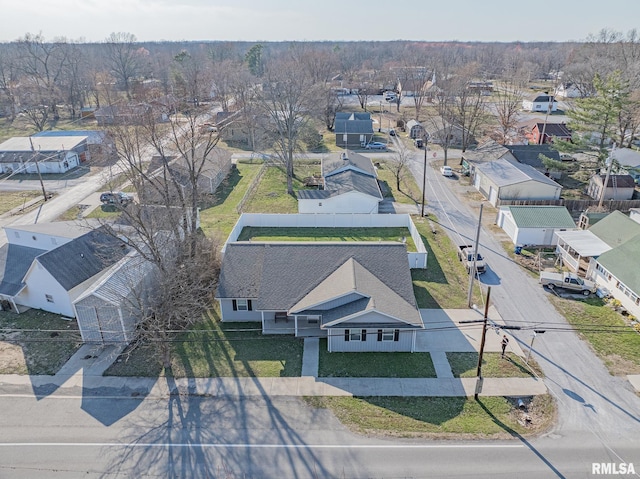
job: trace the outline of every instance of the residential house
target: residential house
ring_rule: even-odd
[[[125,105],[110,105],[99,108],[93,113],[99,126],[114,125],[134,125],[143,123],[145,119],[151,116],[158,121],[162,121],[162,115],[154,113],[151,105],[144,103]]]
[[[554,96],[546,94],[537,94],[534,98],[522,100],[522,107],[525,111],[536,112],[553,112],[557,111],[557,102]]]
[[[498,160],[475,164],[474,187],[484,195],[493,206],[498,206],[499,200],[517,200],[521,201],[532,200],[555,200],[560,198],[562,186],[530,166],[502,158]]]
[[[556,232],[560,232],[578,230],[575,223],[567,209],[563,206],[501,206],[498,213],[496,224],[504,230],[515,245],[551,246],[556,244],[557,240]]]
[[[568,128],[565,123],[535,123],[530,131],[527,135],[530,144],[539,144],[554,143],[556,140],[571,141],[572,137],[571,131]]]
[[[75,316],[72,304],[77,297],[82,294],[101,273],[122,258],[128,252],[128,247],[120,240],[108,234],[101,228],[80,232],[79,228],[66,222],[47,224],[40,228],[36,226],[6,228],[7,237],[9,242],[2,247],[2,255],[4,266],[0,299],[8,303],[14,311],[19,312],[27,308],[36,308],[70,317]]]
[[[91,160],[91,164],[101,166],[108,163],[112,160],[116,160],[116,155],[114,151],[114,144],[113,140],[107,132],[102,130],[49,130],[35,133],[33,137],[61,137],[70,136],[79,137],[86,136],[86,150],[79,151],[79,155],[81,163]]]
[[[61,136],[59,137],[14,137],[0,144],[0,174],[22,173],[33,174],[39,173],[44,174],[63,173],[77,167],[83,159],[87,157],[87,136]]]
[[[630,175],[609,174],[606,190],[604,186],[606,175],[595,175],[590,178],[586,193],[592,198],[598,200],[602,199],[607,200],[628,200],[632,199],[635,191],[635,186],[634,178]],[[603,195],[603,188],[604,190],[604,198]]]
[[[493,161],[500,159],[506,159],[512,161],[516,161],[515,157],[507,147],[496,142],[492,140],[484,143],[476,149],[463,151],[460,163],[463,174],[474,177],[475,173],[475,165],[483,163]]]
[[[412,139],[423,138],[425,137],[425,129],[423,125],[419,121],[415,120],[409,120],[406,125],[406,129],[409,133],[409,137]]]
[[[332,352],[378,351],[383,352],[414,351],[416,332],[425,328],[415,300],[405,245],[386,243],[271,243],[237,242],[227,244],[222,263],[219,286],[215,297],[219,300],[222,321],[243,321],[260,323],[264,334],[293,334],[298,337],[310,336],[326,337],[328,350]]]
[[[429,119],[424,125],[427,134],[429,138],[429,142],[441,145],[447,145],[450,147],[461,147],[464,141],[467,140],[467,146],[473,146],[477,144],[472,134],[466,129],[460,126],[444,120],[438,116]]]
[[[332,154],[322,159],[321,170],[323,180],[324,190],[297,190],[298,213],[362,213],[373,214],[378,213],[378,206],[383,197],[377,179],[376,171],[370,159],[347,149],[345,152]]]
[[[562,172],[558,170],[551,170],[544,165],[542,157],[545,157],[555,161],[561,161],[560,154],[557,150],[552,149],[549,144],[544,144],[540,145],[505,145],[505,148],[508,149],[518,162],[532,167],[553,179],[561,178]]]
[[[336,137],[336,145],[340,147],[349,148],[359,148],[371,142],[374,133],[373,128],[373,121],[369,113],[353,113],[337,112],[334,124],[334,130]]]
[[[555,90],[555,96],[558,98],[580,98],[584,96],[583,94],[575,83],[568,82],[562,83],[557,86]]]

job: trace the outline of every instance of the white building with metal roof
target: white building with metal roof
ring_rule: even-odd
[[[556,244],[557,238],[556,233],[571,231],[578,229],[568,210],[563,206],[502,206],[499,210],[496,222],[509,236],[515,245],[551,246]]]

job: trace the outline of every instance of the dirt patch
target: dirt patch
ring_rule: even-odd
[[[634,362],[626,359],[618,355],[609,355],[604,357],[605,363],[611,374],[618,376],[624,376],[629,375],[640,374],[640,365],[635,364]]]
[[[516,398],[506,398],[512,406],[511,418],[522,427],[534,434],[540,434],[548,430],[555,421],[556,409],[554,406],[553,399],[550,395],[543,395],[539,396],[531,396]]]
[[[0,342],[0,374],[27,374],[28,372],[26,360],[22,347],[18,346],[18,345],[5,342]]]

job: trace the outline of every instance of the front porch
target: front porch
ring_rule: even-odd
[[[302,319],[295,316],[276,316],[275,318],[269,319],[263,319],[262,324],[263,334],[270,334],[293,335],[297,337],[319,337],[323,338],[327,337],[327,331],[320,328],[320,319]]]
[[[606,243],[589,231],[580,230],[578,231],[564,231],[555,233],[558,239],[556,247],[556,252],[562,260],[563,264],[578,275],[585,277],[590,273],[589,266],[590,268],[591,258],[596,258],[601,254],[611,249]]]

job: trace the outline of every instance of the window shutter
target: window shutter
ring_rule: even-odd
[[[345,342],[348,342],[350,339],[350,332],[347,328],[344,332],[344,338]]]
[[[399,341],[399,329],[395,329],[394,332],[394,341]]]
[[[361,334],[361,341],[366,341],[366,335],[367,331],[366,329],[362,329]]]
[[[248,311],[252,311],[252,300],[249,299],[247,302],[248,306]]]
[[[234,298],[232,301],[232,303],[233,311],[237,311],[237,302]]]
[[[377,336],[377,341],[380,342],[382,341],[382,329],[378,329]]]

